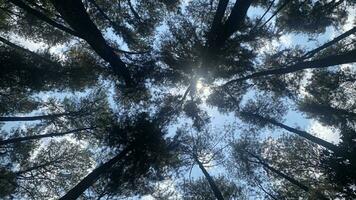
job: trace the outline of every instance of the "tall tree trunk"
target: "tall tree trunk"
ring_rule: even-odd
[[[86,190],[96,182],[100,177],[102,175],[107,172],[112,166],[124,157],[125,157],[128,152],[129,152],[129,148],[126,148],[117,155],[105,163],[101,165],[95,169],[91,172],[74,187],[69,191],[62,197],[58,200],[74,200],[80,197],[84,192]]]
[[[224,43],[234,32],[238,31],[243,24],[245,20],[249,7],[251,6],[252,0],[236,0],[236,1],[232,9],[231,13],[225,23],[223,28],[221,38],[220,40]]]
[[[296,129],[288,126],[277,121],[273,119],[263,117],[257,114],[255,114],[247,112],[240,112],[241,114],[246,116],[255,118],[264,122],[266,122],[274,125],[294,133],[309,140],[314,143],[318,144],[332,151],[337,152],[339,151],[337,146],[333,144],[314,136],[307,132]]]
[[[307,59],[312,57],[317,53],[324,49],[333,45],[347,37],[356,32],[356,27],[355,27],[351,29],[342,34],[330,41],[324,44],[319,47],[312,50],[308,52],[301,57],[302,60]]]
[[[196,161],[199,167],[202,171],[204,175],[208,181],[209,184],[212,191],[213,191],[214,195],[218,200],[222,200],[224,199],[221,192],[215,183],[213,179],[207,171],[203,165],[199,160],[196,155],[192,156],[194,157],[195,163]]]
[[[76,133],[80,133],[81,131],[90,130],[94,129],[94,127],[89,127],[91,128],[86,128],[76,129],[64,132],[58,132],[50,133],[46,134],[29,136],[13,138],[5,140],[0,140],[0,145],[5,145],[13,143],[17,143],[20,142],[33,140],[45,138],[52,137],[64,136],[64,135]]]
[[[295,72],[306,69],[321,68],[337,65],[356,62],[356,49],[339,55],[333,55],[322,58],[317,60],[300,62],[290,66],[273,69],[257,72],[250,75],[229,81],[228,82],[223,85],[227,86],[231,84],[243,81],[254,78],[271,75],[286,74]]]
[[[219,30],[220,30],[222,25],[223,25],[222,21],[228,4],[229,0],[219,0],[219,1],[216,12],[215,12],[212,24],[208,34],[208,44],[211,44],[207,46],[212,46],[212,45],[214,42]]]
[[[258,160],[260,164],[264,166],[267,169],[271,171],[281,177],[287,180],[296,186],[303,190],[307,192],[309,192],[309,187],[301,183],[292,177],[291,177],[280,171],[271,166],[264,161],[256,155],[253,154],[249,152],[250,155]]]
[[[129,71],[124,63],[107,43],[99,29],[95,25],[86,11],[84,6],[80,0],[51,0],[51,1],[56,9],[61,15],[66,22],[76,31],[81,34],[83,39],[89,44],[98,55],[110,64],[115,74],[123,77],[125,81],[128,86],[134,86],[134,84]]]
[[[46,115],[35,116],[31,116],[25,117],[27,116],[21,117],[0,117],[0,121],[4,122],[15,121],[30,121],[45,120],[49,120],[64,116],[73,116],[78,115],[79,112],[69,112],[67,113],[52,114]]]
[[[247,112],[240,112],[240,114],[258,119],[264,122],[266,122],[282,128],[288,131],[296,134],[314,143],[324,147],[329,150],[330,150],[336,154],[334,155],[337,155],[347,159],[351,159],[353,157],[349,153],[341,149],[337,146],[324,140],[314,136],[308,132],[299,130],[288,126],[277,121],[273,119],[263,117],[259,115]]]
[[[256,155],[250,152],[245,151],[249,154],[249,155],[258,160],[258,161],[265,169],[270,171],[285,179],[296,186],[303,190],[307,192],[310,192],[310,188],[304,184],[300,182],[294,178],[290,176],[271,166],[263,160],[263,159]],[[319,199],[320,198],[324,200],[326,200],[329,199],[325,197],[322,193],[318,192]]]

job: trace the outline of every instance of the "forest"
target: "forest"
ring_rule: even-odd
[[[120,200],[317,200],[356,200],[356,0],[39,0],[0,0],[0,200]]]

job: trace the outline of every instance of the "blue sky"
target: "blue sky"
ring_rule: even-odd
[[[306,49],[312,49],[329,40],[335,37],[341,33],[352,28],[352,20],[355,16],[355,10],[353,10],[347,23],[342,30],[335,30],[329,27],[324,34],[318,35],[292,34],[285,34],[278,40],[274,41],[269,45],[261,49],[261,51],[268,51],[272,48],[281,48],[299,45]],[[295,127],[299,127],[312,133],[318,133],[318,136],[331,142],[337,143],[338,139],[337,133],[328,127],[323,126],[317,121],[308,119],[300,113],[289,109],[288,115],[287,113],[285,124]],[[214,127],[220,128],[226,125],[233,125],[237,123],[237,121],[233,113],[223,114],[216,109],[203,104],[202,106],[211,118],[211,126]],[[80,93],[78,92],[74,93],[66,92],[68,93],[49,92],[37,94],[37,97],[45,100],[49,97],[62,98],[65,96],[84,96],[88,91]],[[12,40],[33,51],[39,49],[46,48],[46,45],[42,43],[35,43],[28,41],[13,35]],[[251,8],[247,14],[251,17],[260,16],[264,11],[264,9],[258,8]],[[65,48],[65,46],[56,46],[50,48],[50,52],[60,55]],[[174,125],[172,125],[169,130],[170,134],[174,134],[175,130],[188,120],[183,120]],[[14,123],[7,123],[1,128],[8,131],[11,127],[22,126],[22,124],[18,122]],[[206,85],[199,86],[202,91],[201,95],[205,96],[209,94],[210,86]],[[192,177],[198,177],[202,175],[199,169],[196,166],[192,171]],[[214,168],[208,168],[211,173],[216,175],[221,172],[221,168],[212,167]],[[113,37],[113,34],[108,31],[106,36],[122,44],[121,40]],[[271,136],[273,137],[278,136],[278,133],[272,132],[269,131],[262,136],[265,137]],[[111,96],[110,100],[111,106],[116,106]],[[171,186],[175,184],[170,182],[163,184]],[[29,113],[25,115],[32,115],[39,111]],[[265,18],[266,20],[272,13],[268,13]],[[112,86],[105,84],[111,90],[113,90]],[[165,31],[163,25],[160,31]],[[180,93],[184,93],[184,89],[181,90]],[[123,49],[127,49],[124,45]],[[308,40],[313,38],[313,41]],[[239,135],[238,130],[236,135]],[[273,20],[271,22],[273,25]]]

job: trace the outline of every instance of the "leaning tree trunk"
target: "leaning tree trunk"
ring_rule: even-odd
[[[64,132],[59,132],[44,134],[40,135],[36,135],[21,137],[13,138],[5,140],[0,140],[0,145],[5,145],[13,143],[17,143],[20,142],[33,140],[40,139],[44,138],[53,137],[63,136],[68,134],[79,133],[82,131],[87,130],[91,130],[95,128],[93,127],[88,127],[90,128],[86,128],[76,129]]]
[[[75,31],[56,22],[51,19],[44,14],[32,8],[25,3],[21,0],[9,0],[10,2],[24,10],[30,14],[45,22],[54,27],[65,32],[74,36],[81,37],[81,35]]]
[[[236,83],[251,79],[265,76],[274,75],[286,74],[295,72],[300,71],[306,69],[321,68],[325,68],[331,66],[356,62],[356,49],[339,55],[333,55],[329,56],[319,59],[310,61],[306,61],[297,63],[290,66],[273,69],[266,70],[254,73],[250,75],[229,81],[222,86],[226,86],[225,87],[234,83]]]
[[[199,167],[202,171],[204,175],[208,181],[209,184],[211,189],[213,192],[215,197],[219,200],[224,200],[224,199],[220,190],[215,183],[213,179],[207,171],[203,165],[199,160],[196,155],[192,156],[194,157],[195,163],[196,161]]]
[[[319,47],[312,50],[304,54],[301,58],[301,60],[304,60],[312,57],[317,53],[324,49],[329,47],[333,45],[347,37],[355,33],[356,33],[356,27],[353,28],[347,31],[330,41],[324,44]]]
[[[300,182],[294,178],[290,176],[271,166],[263,160],[263,159],[256,155],[250,152],[247,152],[249,155],[258,160],[258,161],[265,169],[270,171],[285,179],[294,185],[307,192],[310,192],[310,188],[304,184]],[[329,199],[325,197],[322,193],[318,192],[319,199],[320,198],[324,200],[326,200]]]
[[[324,147],[329,150],[333,151],[334,153],[344,157],[345,158],[350,158],[347,152],[345,152],[335,145],[317,137],[316,137],[309,133],[305,131],[303,131],[293,128],[281,123],[276,121],[276,120],[263,117],[259,115],[247,112],[240,112],[240,114],[250,117],[252,117],[260,120],[274,125],[282,128],[290,132],[292,132],[298,135],[307,139],[312,142]]]
[[[27,49],[20,46],[11,42],[8,40],[0,36],[0,41],[5,44],[16,50],[24,52],[34,57],[44,61],[49,64],[54,65],[59,67],[61,66],[60,64],[55,62],[40,55]]]
[[[78,115],[79,112],[70,112],[66,113],[51,114],[47,115],[34,116],[22,117],[0,117],[0,121],[4,122],[15,121],[32,121],[45,120],[49,120],[64,116],[71,116]]]
[[[124,157],[125,157],[128,152],[129,152],[129,148],[126,148],[113,158],[98,167],[91,172],[74,187],[62,197],[58,200],[74,200],[80,197],[84,192],[86,190],[96,182],[100,177],[102,175],[107,172],[112,166]]]
[[[343,109],[331,107],[330,105],[324,105],[316,103],[306,103],[301,105],[301,110],[303,110],[306,112],[313,113],[319,115],[336,115],[342,118],[347,118],[356,119],[356,113]]]

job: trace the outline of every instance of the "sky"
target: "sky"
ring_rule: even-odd
[[[309,49],[314,48],[337,36],[343,32],[353,28],[352,21],[355,17],[355,10],[353,10],[342,30],[335,30],[332,28],[328,28],[325,34],[317,36],[310,36],[303,34],[285,34],[278,40],[273,41],[271,45],[266,46],[261,49],[261,51],[269,51],[274,48],[279,48],[290,47],[298,45],[302,45]],[[285,118],[286,118],[285,124],[294,127],[299,127],[302,129],[314,134],[319,137],[326,140],[337,144],[339,140],[339,136],[337,132],[329,127],[323,125],[319,122],[308,118],[299,112],[290,109],[289,111]],[[236,125],[236,119],[233,113],[222,114],[215,107],[210,107],[204,103],[202,106],[204,108],[211,118],[211,126],[214,128],[220,128],[227,125]],[[29,41],[17,36],[11,36],[12,41],[33,51],[41,49],[47,48],[44,43],[36,43]],[[48,97],[53,96],[62,98],[66,96],[84,96],[88,91],[73,94],[69,92],[65,93],[47,92],[38,94],[37,96],[42,99],[48,99]],[[200,89],[203,100],[211,92],[211,88],[201,82],[198,82],[198,89]],[[248,11],[248,16],[251,17],[261,16],[264,10],[260,8],[253,8]],[[67,47],[63,46],[55,46],[49,48],[51,53],[61,55],[61,52]],[[167,180],[160,185],[161,188],[168,187],[172,190],[175,190],[174,186],[175,182],[171,180]],[[184,119],[177,124],[173,125],[169,128],[169,134],[173,135],[178,127],[186,121]],[[203,175],[196,166],[195,166],[192,170],[191,176],[195,178]],[[221,169],[216,167],[207,167],[209,172],[214,175],[221,173]],[[15,123],[6,123],[3,129],[8,130],[12,127],[18,126],[19,122]],[[123,43],[119,39],[111,37],[114,35],[109,30],[105,35],[111,39],[115,40],[119,43]],[[278,136],[279,133],[271,132],[269,131],[261,137]],[[112,106],[116,106],[112,96],[111,95],[109,103],[110,102]],[[152,199],[151,197],[147,196],[142,199],[148,200]],[[272,14],[270,13],[265,16],[266,20]],[[109,90],[113,90],[113,86],[108,85]],[[25,114],[29,116],[35,114],[35,112]],[[160,31],[165,31],[163,25]],[[315,41],[309,41],[310,37]],[[184,93],[184,90],[181,90],[180,93]],[[188,4],[189,0],[184,1]],[[270,23],[274,23],[273,19]]]

